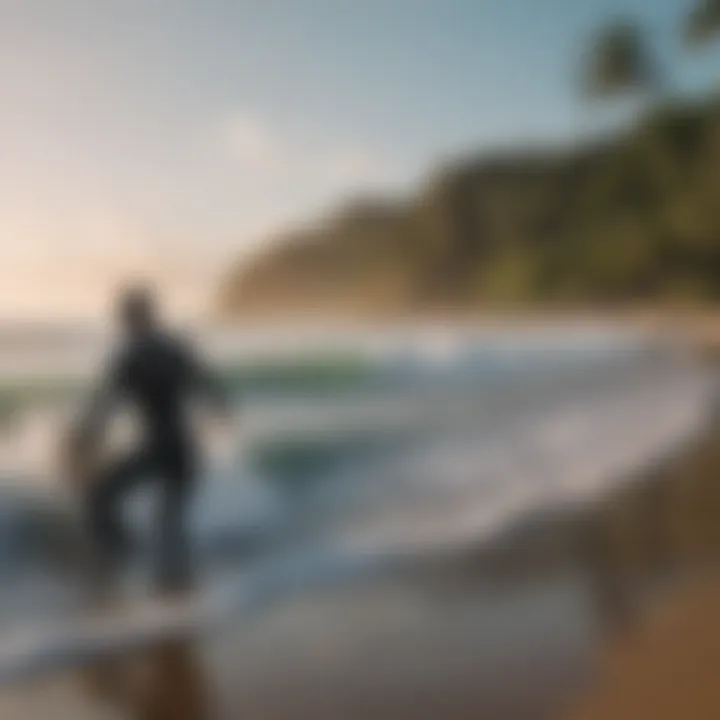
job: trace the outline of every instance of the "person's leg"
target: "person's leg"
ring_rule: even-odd
[[[194,468],[188,458],[170,457],[162,474],[162,488],[157,529],[158,535],[157,582],[160,590],[170,592],[188,590],[193,583],[189,529],[190,504],[194,488]]]
[[[106,568],[111,569],[123,560],[129,550],[129,540],[121,522],[121,505],[127,495],[146,475],[152,468],[151,458],[146,451],[139,451],[114,462],[99,476],[89,489],[86,496],[86,513],[88,528],[95,558]]]

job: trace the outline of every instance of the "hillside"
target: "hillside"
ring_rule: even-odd
[[[230,316],[261,314],[387,312],[420,312],[436,308],[469,310],[513,306],[601,306],[645,303],[706,304],[720,299],[720,106],[717,102],[659,107],[622,135],[593,146],[567,152],[522,152],[475,159],[440,171],[406,203],[369,199],[347,206],[315,227],[276,238],[259,257],[232,270],[220,290],[220,312]]]

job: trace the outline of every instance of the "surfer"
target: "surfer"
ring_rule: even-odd
[[[147,288],[132,288],[121,295],[117,309],[122,338],[119,349],[113,354],[91,398],[90,406],[75,433],[76,444],[92,455],[101,445],[107,421],[119,403],[127,403],[138,415],[142,440],[134,450],[95,469],[82,494],[95,569],[107,580],[129,554],[130,542],[121,520],[122,505],[131,491],[146,482],[157,483],[161,492],[155,531],[158,535],[158,583],[162,590],[180,590],[191,582],[188,530],[188,512],[196,482],[198,447],[189,420],[189,401],[198,394],[210,400],[223,417],[228,418],[229,402],[219,382],[199,359],[190,345],[162,327],[153,294]]]

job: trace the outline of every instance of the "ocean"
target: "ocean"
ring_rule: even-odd
[[[197,425],[209,451],[191,524],[196,560],[205,587],[221,589],[241,613],[251,600],[290,592],[296,587],[387,566],[399,558],[420,557],[488,542],[510,524],[534,512],[590,501],[682,448],[707,422],[713,379],[706,369],[678,348],[636,331],[576,326],[526,329],[421,326],[379,330],[330,328],[200,331],[197,338],[232,390],[237,405],[233,427],[219,430],[200,416]],[[59,481],[54,454],[62,428],[83,397],[107,340],[100,332],[34,330],[0,332],[0,569],[3,591],[0,601],[0,638],[18,637],[27,627],[37,634],[83,612],[77,588],[61,555],[77,523],[73,499]],[[127,514],[138,539],[137,559],[128,573],[130,586],[144,587],[153,503],[151,488],[132,499]],[[132,442],[132,422],[120,420],[117,443]],[[0,665],[13,662],[12,653],[4,653]]]

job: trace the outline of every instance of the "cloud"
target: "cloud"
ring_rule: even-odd
[[[381,152],[362,138],[344,137],[329,137],[330,131],[321,137],[311,134],[305,137],[282,122],[285,132],[280,133],[273,117],[269,119],[251,110],[240,109],[220,119],[221,145],[225,157],[230,159],[233,169],[269,176],[277,183],[276,191],[281,194],[294,187],[294,196],[310,189],[313,194],[345,193],[374,187],[380,190],[395,187],[404,180],[406,173],[401,172],[401,166],[387,153]]]
[[[234,160],[248,170],[259,172],[274,172],[282,166],[285,154],[282,144],[270,126],[258,118],[241,112],[225,122],[223,134],[225,146],[229,151]]]
[[[371,184],[381,183],[388,178],[388,166],[374,153],[366,147],[359,145],[349,145],[332,150],[329,154],[327,160],[327,170],[329,175],[339,183],[346,184],[367,183]]]

